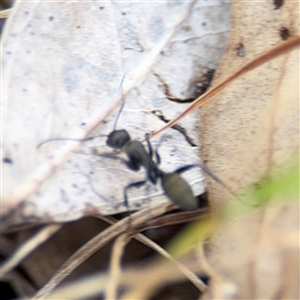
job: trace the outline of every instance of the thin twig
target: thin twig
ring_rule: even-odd
[[[10,258],[3,263],[0,267],[0,271],[1,277],[3,277],[15,267],[26,257],[33,251],[55,234],[62,226],[63,225],[59,225],[55,224],[56,225],[50,225],[45,227],[39,231],[33,236],[31,237],[25,242],[12,254]]]
[[[275,58],[285,53],[294,49],[300,45],[300,37],[292,37],[285,42],[281,43],[277,46],[267,51],[262,53],[248,63],[244,65],[231,74],[226,78],[220,82],[214,87],[204,94],[199,97],[185,110],[181,113],[175,118],[169,122],[164,126],[150,135],[152,137],[160,134],[167,129],[173,126],[177,123],[182,119],[206,103],[211,100],[223,91],[227,87],[233,82],[245,74],[270,60]]]
[[[197,289],[202,292],[207,288],[206,284],[194,273],[184,265],[177,260],[173,257],[164,249],[156,243],[144,235],[140,233],[138,233],[133,236],[133,238],[147,246],[152,249],[165,258],[175,265],[194,285]],[[111,224],[115,223],[114,222],[111,218],[105,217],[101,218],[101,219]]]
[[[113,300],[117,299],[117,290],[119,283],[121,272],[121,259],[124,252],[125,247],[131,239],[129,234],[125,233],[118,237],[115,242],[113,248],[110,265],[110,272],[106,290],[106,299],[109,300]]]

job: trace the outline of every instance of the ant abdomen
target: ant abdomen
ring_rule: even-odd
[[[179,174],[175,172],[176,173],[163,173],[161,179],[162,188],[167,196],[173,203],[177,205],[183,210],[193,210],[197,208],[198,204],[196,199],[193,194],[192,190],[190,186]]]

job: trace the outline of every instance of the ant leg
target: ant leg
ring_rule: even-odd
[[[147,134],[146,132],[145,137],[147,143],[149,155],[152,159],[153,156],[153,150],[149,137],[150,136],[148,132]]]
[[[242,202],[238,196],[221,180],[215,175],[207,168],[204,165],[200,164],[192,164],[180,168],[174,171],[174,173],[176,173],[180,174],[185,172],[195,167],[198,167],[213,179],[222,186],[232,195],[241,202]]]
[[[156,162],[158,165],[161,163],[161,159],[159,154],[158,151],[159,148],[164,140],[165,136],[164,134],[163,136],[161,136],[159,141],[157,145],[156,146],[155,150]]]
[[[161,163],[161,159],[159,153],[158,154],[158,149],[162,143],[164,138],[164,136],[162,136],[159,141],[156,147],[154,152],[155,152],[156,163],[159,165]],[[145,136],[147,142],[149,153],[149,155],[152,159],[153,155],[153,149],[149,139],[149,133],[146,133]]]
[[[155,150],[156,162],[158,166],[161,162],[161,159],[157,149]]]
[[[129,212],[128,198],[127,193],[128,189],[132,188],[133,187],[137,187],[137,188],[143,185],[148,181],[146,180],[142,180],[144,181],[140,181],[129,184],[124,188],[124,201],[126,208],[127,206],[127,211]]]

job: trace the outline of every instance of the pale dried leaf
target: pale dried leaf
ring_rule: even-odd
[[[297,151],[299,146],[299,88],[299,50],[297,49],[271,61],[249,73],[230,86],[227,90],[204,107],[201,122],[204,159],[210,169],[231,186],[234,191],[239,192],[256,183],[263,175],[267,176],[276,171],[276,165],[283,163]],[[239,286],[238,293],[228,297],[217,293],[216,286],[205,299],[213,299],[218,294],[218,298],[277,299],[298,299],[299,261],[298,252],[299,240],[294,238],[294,243],[283,242],[286,235],[295,234],[299,231],[299,205],[286,204],[274,207],[267,207],[242,220],[233,220],[221,228],[211,240],[210,260],[217,271]],[[271,1],[258,3],[254,2],[234,2],[232,9],[233,26],[229,46],[221,61],[214,83],[216,84],[237,68],[252,59],[260,53],[281,42],[282,38],[282,27],[286,28],[291,35],[299,35],[299,3],[292,1],[285,1],[282,7],[276,11]],[[228,201],[229,197],[215,183],[210,182],[211,206],[216,209]]]
[[[223,1],[207,2],[154,2],[150,3],[110,2],[71,2],[17,1],[8,19],[2,41],[3,49],[3,95],[3,181],[2,220],[4,229],[30,223],[73,220],[86,215],[111,214],[124,211],[123,188],[130,182],[144,179],[144,173],[134,173],[118,162],[91,155],[75,154],[74,150],[86,153],[103,153],[108,151],[104,137],[81,144],[77,142],[56,142],[48,143],[37,149],[38,144],[48,139],[61,137],[82,138],[92,134],[107,134],[112,130],[115,117],[112,111],[118,108],[121,100],[120,82],[124,74],[128,72],[124,82],[124,94],[135,88],[126,99],[126,105],[117,128],[126,128],[133,138],[142,139],[145,133],[158,129],[164,124],[152,111],[161,111],[165,119],[171,119],[186,107],[188,103],[179,103],[169,100],[161,84],[161,79],[168,85],[170,94],[181,100],[193,98],[199,93],[198,85],[207,80],[207,75],[216,65],[226,43],[229,24],[228,3]],[[196,147],[192,147],[183,134],[170,129],[160,150],[163,171],[173,171],[181,165],[199,162],[198,113],[194,113],[180,123]],[[130,191],[129,195],[131,208],[149,207],[149,201],[157,203],[166,201],[161,188],[151,186],[146,188]],[[204,191],[203,177],[198,169],[186,173],[186,178],[191,184],[196,195]],[[97,192],[91,187],[91,180]]]

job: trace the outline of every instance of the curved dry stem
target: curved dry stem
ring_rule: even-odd
[[[229,76],[222,81],[216,86],[204,94],[199,97],[184,111],[160,129],[151,134],[151,137],[161,134],[162,132],[171,127],[177,123],[186,116],[202,106],[220,93],[233,82],[242,76],[250,71],[271,60],[287,52],[299,47],[300,43],[300,37],[293,37],[288,40],[269,50],[261,54],[252,60],[248,63],[238,69]]]
[[[142,243],[156,251],[165,258],[175,265],[186,277],[190,282],[194,284],[194,285],[199,291],[203,292],[207,289],[207,285],[193,272],[187,267],[172,256],[169,253],[156,243],[152,241],[152,240],[141,234],[137,234],[136,233],[135,238]]]
[[[164,249],[156,243],[144,235],[140,233],[138,233],[133,236],[133,238],[147,246],[155,251],[163,257],[168,260],[176,266],[186,277],[198,290],[202,292],[206,290],[207,289],[207,285],[193,272],[183,264],[177,260],[172,256]],[[111,218],[103,217],[101,219],[111,224],[115,223],[114,222]]]
[[[48,296],[45,296],[46,299],[80,299],[86,299],[90,297],[97,296],[104,293],[107,284],[108,278],[107,274],[103,273],[98,273],[90,276],[84,277],[84,278],[68,284],[56,290]],[[133,285],[134,285],[142,279],[149,277],[148,268],[141,268],[137,269],[129,268],[124,270],[122,276],[121,280],[121,284],[127,288],[131,289]],[[169,268],[168,271],[170,276],[166,276],[164,272],[162,277],[159,273],[157,277],[160,281],[167,284],[175,281],[179,281],[184,279],[184,275],[180,272],[173,272],[174,270],[173,268],[171,273]],[[197,268],[193,264],[194,272],[197,272]]]

